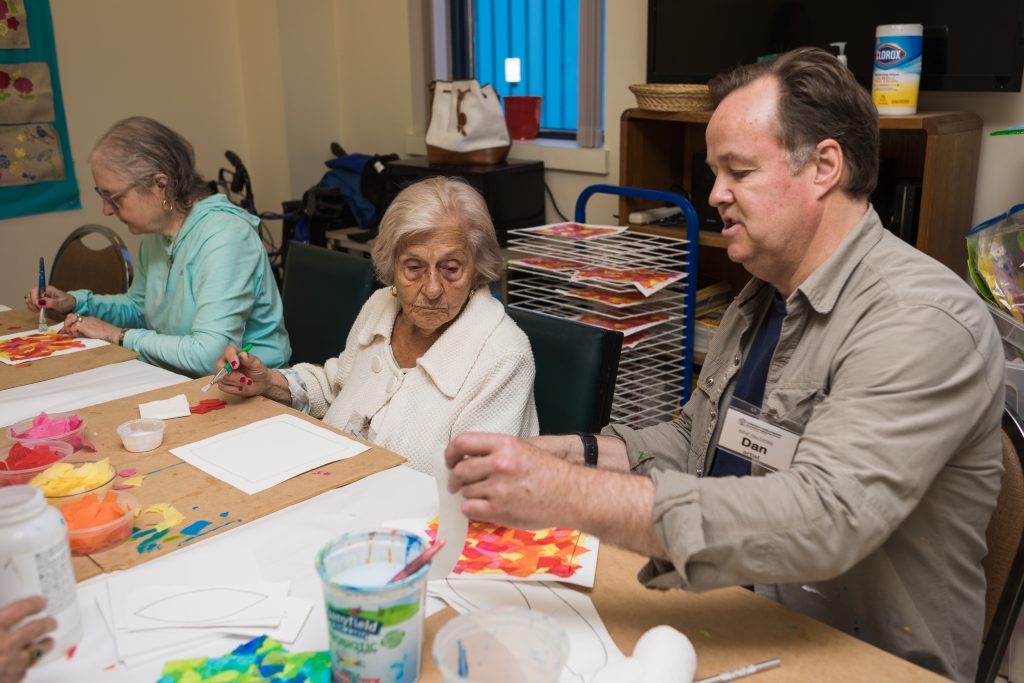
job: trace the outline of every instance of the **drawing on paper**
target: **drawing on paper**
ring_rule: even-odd
[[[86,344],[81,340],[65,336],[53,331],[42,333],[16,335],[0,342],[0,360],[10,363],[22,362],[39,359],[51,356],[59,352],[86,348]]]
[[[564,579],[572,577],[584,567],[583,558],[592,551],[585,545],[586,534],[576,530],[556,528],[528,531],[501,526],[486,522],[470,521],[466,542],[453,573],[459,575],[504,575],[517,578],[540,577],[551,579]],[[432,540],[436,540],[438,521],[435,517],[429,522],[427,532]]]

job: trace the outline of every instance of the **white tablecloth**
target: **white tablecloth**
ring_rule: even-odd
[[[315,605],[296,642],[285,647],[294,652],[328,649],[327,623],[320,580],[314,569],[315,554],[327,541],[347,531],[377,527],[387,520],[430,517],[438,512],[434,479],[402,465],[321,495],[128,570],[151,585],[163,584],[262,583],[290,580],[291,595],[314,600]],[[78,596],[85,632],[72,659],[55,661],[30,671],[25,683],[96,681],[107,683],[150,681],[158,680],[164,660],[223,655],[247,639],[211,636],[207,642],[128,668],[118,663],[114,644],[96,605],[96,596],[105,590],[109,575],[101,575],[78,585]],[[207,511],[214,519],[221,511]]]
[[[45,381],[0,391],[0,427],[7,426],[22,419],[38,415],[41,411],[60,412],[75,410],[178,383],[189,381],[188,377],[136,360],[132,360],[104,366]]]

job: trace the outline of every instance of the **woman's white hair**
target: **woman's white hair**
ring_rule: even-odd
[[[463,180],[456,178],[432,177],[412,184],[399,193],[382,218],[372,251],[372,260],[379,280],[387,286],[395,283],[395,263],[398,251],[413,236],[422,235],[440,227],[456,226],[462,230],[470,247],[476,271],[474,287],[498,280],[501,274],[502,258],[492,221],[482,196]]]

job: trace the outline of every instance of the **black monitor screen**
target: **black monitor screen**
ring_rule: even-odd
[[[875,0],[720,0],[697,2],[678,0],[649,0],[648,61],[648,83],[705,83],[716,73],[797,47],[816,46],[837,51],[828,44],[845,41],[848,64],[859,82],[870,88],[876,27],[883,24],[916,23],[924,24],[924,48],[921,84],[923,90],[978,91],[1020,91],[1024,56],[1024,0],[906,0],[898,3]]]

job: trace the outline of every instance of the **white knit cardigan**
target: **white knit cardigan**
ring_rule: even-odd
[[[485,288],[470,298],[460,315],[417,362],[414,368],[403,371],[396,366],[389,348],[394,324],[401,306],[386,287],[375,292],[360,311],[339,357],[327,361],[323,367],[304,363],[295,366],[306,389],[310,414],[332,425],[364,437],[405,457],[410,467],[431,474],[434,455],[445,448],[452,438],[465,431],[483,431],[505,433],[523,437],[537,435],[539,429],[533,393],[535,367],[528,339]]]

